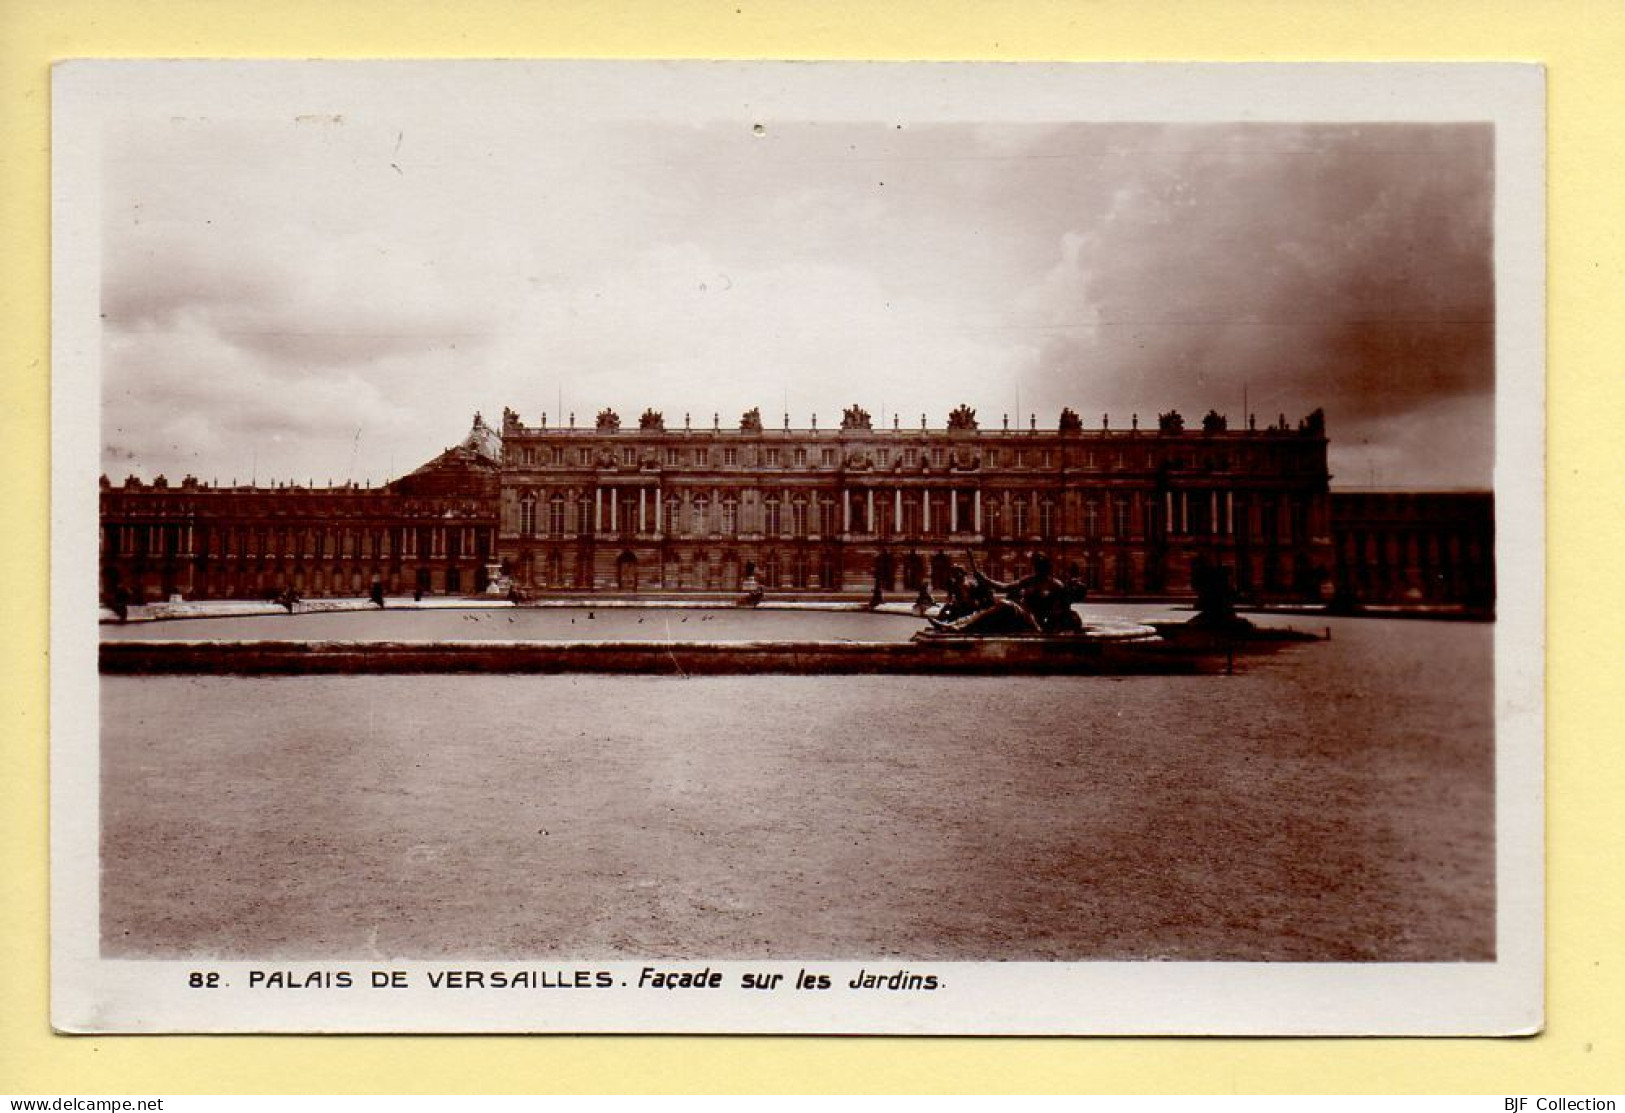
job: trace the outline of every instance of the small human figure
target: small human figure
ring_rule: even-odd
[[[877,580],[874,585],[867,605],[869,610],[876,610],[883,603],[884,599],[881,587]]]
[[[380,609],[383,609],[385,605],[383,584],[380,579],[375,577],[371,583],[369,595],[372,603]]]
[[[755,575],[755,565],[753,561],[747,561],[745,565],[742,586],[744,594],[740,601],[741,606],[753,607],[759,605],[763,600],[765,593]]]
[[[127,623],[130,599],[130,592],[121,582],[114,586],[112,593],[112,608],[120,623]]]
[[[423,591],[421,586],[417,586],[414,590],[413,596],[414,602],[421,602],[423,597]]]
[[[298,594],[290,587],[284,587],[278,596],[276,601],[290,614],[294,613],[295,607],[301,600]]]

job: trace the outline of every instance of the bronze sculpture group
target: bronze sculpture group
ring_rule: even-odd
[[[1072,606],[1085,598],[1084,586],[1075,578],[1064,581],[1054,575],[1052,563],[1046,555],[1036,552],[1032,557],[1030,574],[1006,583],[989,578],[973,566],[969,571],[957,564],[950,569],[946,587],[947,599],[935,617],[928,618],[933,630],[943,634],[980,635],[1036,634],[1055,635],[1083,633],[1083,622]]]

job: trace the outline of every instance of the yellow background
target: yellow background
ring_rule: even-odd
[[[524,2],[508,0],[0,0],[0,434],[0,533],[0,723],[0,1093],[67,1093],[903,1091],[1618,1093],[1625,1089],[1625,884],[1625,733],[1618,724],[1625,651],[1617,600],[1625,507],[1619,389],[1625,345],[1625,211],[1625,2],[1275,0],[1271,2],[771,2]],[[1065,60],[1531,60],[1549,66],[1548,725],[1549,1028],[1525,1040],[910,1040],[888,1039],[53,1037],[48,1028],[46,735],[49,424],[48,331],[48,64],[57,58],[92,57],[663,57]]]

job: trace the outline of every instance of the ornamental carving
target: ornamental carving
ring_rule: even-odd
[[[759,433],[763,431],[762,419],[759,407],[754,407],[741,415],[739,426],[740,432],[753,433]]]
[[[1158,418],[1159,430],[1163,433],[1181,433],[1184,429],[1184,420],[1181,414],[1176,410],[1172,410],[1165,413],[1161,413]]]
[[[663,418],[663,414],[647,407],[639,419],[639,430],[647,432],[664,432],[665,428]],[[616,418],[616,427],[618,428],[619,422]]]
[[[596,420],[596,428],[600,431],[618,431],[621,425],[621,420],[613,409],[606,408],[598,413]]]
[[[1226,431],[1227,427],[1227,420],[1226,416],[1219,414],[1216,410],[1210,409],[1204,418],[1202,424],[1204,432],[1210,434]]]
[[[841,425],[841,430],[872,430],[872,420],[869,412],[855,404],[844,410]]]
[[[976,411],[967,405],[961,404],[950,413],[948,419],[948,430],[976,430],[978,426],[976,419]]]
[[[1061,433],[1081,433],[1083,427],[1080,415],[1069,407],[1062,409],[1059,419],[1058,428]]]

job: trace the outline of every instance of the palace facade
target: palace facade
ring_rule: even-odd
[[[1496,597],[1494,496],[1490,491],[1344,491],[1333,494],[1332,527],[1336,561],[1335,597],[1340,603],[1464,607],[1477,611],[1492,611]]]
[[[1198,560],[1230,568],[1237,588],[1254,598],[1319,598],[1333,579],[1325,426],[1319,411],[1298,423],[1232,430],[1216,412],[1191,429],[1177,413],[1162,414],[1155,428],[1085,428],[1077,414],[1066,409],[1054,428],[980,427],[975,412],[962,405],[943,426],[876,428],[867,413],[854,405],[835,429],[766,427],[755,409],[732,425],[668,427],[662,414],[647,410],[631,428],[607,409],[588,427],[524,424],[513,411],[504,412],[497,557],[524,591],[738,591],[751,573],[768,592],[904,593],[944,583],[950,564],[971,562],[999,580],[1022,575],[1033,551],[1047,552],[1060,572],[1079,577],[1095,593],[1120,596],[1187,595]]]
[[[376,582],[389,594],[470,594],[511,585],[527,596],[581,592],[738,592],[751,574],[770,593],[892,594],[940,589],[952,563],[972,563],[999,580],[1022,576],[1036,551],[1102,598],[1187,596],[1198,564],[1223,566],[1242,595],[1256,601],[1316,600],[1488,607],[1494,596],[1493,497],[1489,494],[1328,492],[1327,435],[1319,411],[1299,421],[1234,429],[1216,412],[1189,428],[1179,413],[1162,414],[1153,427],[1088,427],[1069,409],[1052,428],[980,425],[973,410],[958,407],[943,426],[878,427],[855,405],[835,428],[766,427],[754,409],[732,425],[672,425],[652,410],[627,427],[608,409],[589,426],[526,424],[510,410],[496,430],[476,415],[468,437],[418,469],[383,486],[219,486],[194,479],[101,481],[101,531],[104,598],[259,598],[290,589],[305,597],[365,595]]]
[[[390,593],[464,593],[484,590],[495,544],[501,450],[498,434],[477,417],[467,438],[407,476],[378,488],[347,483],[340,485],[219,486],[188,476],[173,486],[163,475],[146,484],[132,475],[120,486],[102,478],[100,503],[102,587],[104,600],[121,593],[137,602],[181,598],[261,598],[290,589],[302,596],[365,595],[376,580]]]

